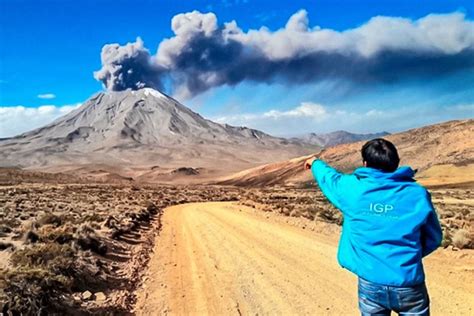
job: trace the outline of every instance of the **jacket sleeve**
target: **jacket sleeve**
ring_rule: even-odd
[[[323,193],[332,204],[339,209],[342,210],[341,188],[344,175],[339,172],[335,169],[331,167],[321,160],[315,160],[311,167],[312,174],[314,178],[318,184],[320,188]]]
[[[424,257],[428,255],[438,248],[441,244],[442,240],[442,230],[435,210],[431,202],[431,198],[429,194],[427,194],[427,198],[430,205],[431,205],[431,209],[429,213],[425,222],[421,228],[422,257]]]

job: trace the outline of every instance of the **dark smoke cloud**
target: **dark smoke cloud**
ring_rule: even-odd
[[[117,91],[128,89],[136,90],[146,87],[150,87],[158,89],[162,88],[161,78],[163,69],[160,66],[153,62],[149,51],[145,48],[141,39],[137,38],[136,42],[127,44],[123,46],[116,44],[109,44],[104,46],[101,53],[102,69],[94,73],[94,77],[98,80],[102,81],[104,85],[108,90]]]
[[[415,21],[409,19],[388,17],[375,17],[362,26],[341,32],[328,29],[310,28],[306,11],[302,10],[291,16],[285,27],[274,32],[264,28],[243,32],[234,21],[219,26],[213,13],[202,14],[196,11],[176,15],[172,20],[172,29],[175,36],[160,42],[156,55],[151,56],[140,41],[122,46],[116,44],[106,45],[102,52],[102,69],[95,74],[97,79],[102,80],[108,89],[117,90],[147,86],[160,89],[162,80],[167,77],[171,80],[175,95],[185,98],[193,96],[215,87],[225,85],[235,85],[247,80],[259,82],[281,81],[292,84],[332,79],[348,81],[356,84],[364,84],[439,77],[461,70],[474,71],[474,23],[460,13],[440,15],[430,15]]]

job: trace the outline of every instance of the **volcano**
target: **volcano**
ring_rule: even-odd
[[[97,171],[104,170],[130,175],[130,170],[151,170],[155,173],[163,174],[164,170],[169,170],[171,174],[175,168],[190,167],[200,170],[211,170],[225,173],[310,153],[319,150],[319,146],[309,145],[303,142],[275,137],[254,129],[220,124],[206,119],[172,98],[154,89],[146,88],[138,90],[129,90],[114,92],[100,92],[93,96],[77,109],[45,126],[15,137],[0,140],[0,164],[4,167],[16,167],[49,171],[82,170]]]

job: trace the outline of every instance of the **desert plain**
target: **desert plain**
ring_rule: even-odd
[[[2,184],[0,188],[1,280],[3,309],[20,313],[123,314],[312,314],[316,313],[326,315],[357,313],[356,278],[336,264],[336,249],[342,218],[339,211],[332,207],[316,187],[308,186],[295,187],[285,186],[251,187],[214,185],[168,185],[125,183],[89,183],[80,178],[45,175],[44,180],[35,173],[2,169]],[[474,276],[474,257],[472,239],[473,208],[472,184],[436,186],[430,188],[444,231],[443,247],[425,261],[434,315],[471,315],[474,305],[470,298],[474,289],[471,282],[465,282]]]

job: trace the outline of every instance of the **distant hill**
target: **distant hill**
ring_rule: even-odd
[[[389,135],[385,137],[397,146],[401,159],[401,165],[409,165],[419,170],[417,178],[426,184],[469,182],[474,181],[474,119],[458,121],[451,121],[409,130],[405,132]],[[216,183],[235,185],[300,185],[313,181],[310,172],[303,170],[303,162],[313,155],[308,155],[281,162],[268,164],[242,171],[221,179]],[[314,155],[326,161],[342,171],[350,172],[355,168],[362,165],[360,150],[364,142],[357,142],[328,148]]]
[[[319,150],[319,146],[307,144],[300,141],[275,137],[254,129],[219,124],[206,119],[191,110],[172,98],[156,90],[145,88],[137,91],[128,90],[117,92],[101,92],[93,96],[79,108],[43,127],[12,138],[0,139],[0,166],[28,168],[56,172],[76,172],[82,175],[87,174],[121,177],[138,177],[151,181],[158,177],[186,176],[183,172],[169,173],[176,168],[205,168],[226,173],[262,164],[309,153]],[[199,174],[207,174],[206,170],[201,170]]]
[[[291,138],[291,140],[300,141],[311,144],[327,148],[328,147],[360,141],[364,140],[368,140],[376,138],[380,138],[389,135],[389,133],[385,132],[365,134],[358,134],[352,133],[345,131],[341,130],[333,132],[322,134],[310,133],[306,134],[296,137]]]

